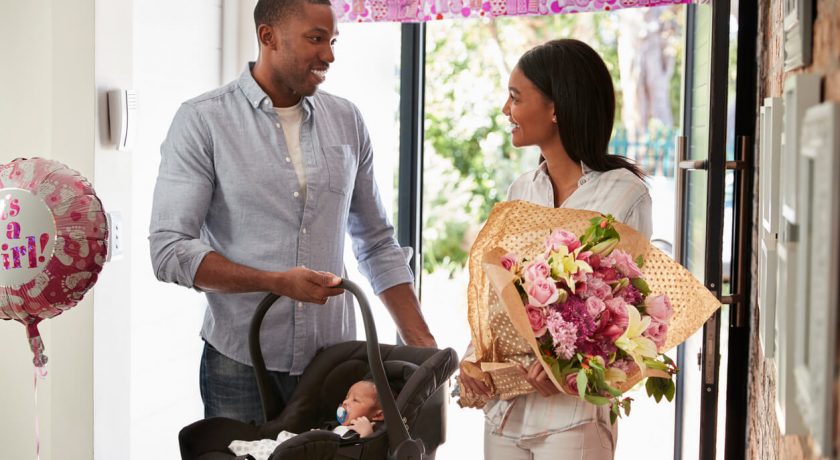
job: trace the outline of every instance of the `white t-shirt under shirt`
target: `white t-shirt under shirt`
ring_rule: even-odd
[[[300,102],[297,104],[288,108],[274,107],[281,124],[285,139],[289,157],[297,175],[301,193],[304,194],[306,190],[306,177],[302,154],[300,146],[300,131],[303,115],[303,110]]]
[[[494,434],[511,439],[526,440],[564,431],[586,423],[595,422],[603,424],[609,431],[609,406],[599,407],[580,400],[580,398],[562,393],[549,397],[544,397],[535,392],[506,401],[495,399],[488,402],[484,409],[487,427]],[[613,215],[617,220],[634,228],[649,239],[652,233],[652,202],[646,184],[631,172],[623,168],[605,172],[593,171],[585,166],[578,187],[560,207],[587,210]],[[544,162],[540,167],[518,177],[509,188],[507,200],[522,200],[546,207],[554,207],[553,187]]]

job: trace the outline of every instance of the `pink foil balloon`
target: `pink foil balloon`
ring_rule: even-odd
[[[108,227],[102,205],[89,182],[77,172],[56,161],[38,158],[14,160],[0,167],[0,319],[20,321],[24,326],[34,355],[34,366],[41,367],[47,362],[37,325],[44,319],[53,317],[76,305],[93,285],[106,259]]]

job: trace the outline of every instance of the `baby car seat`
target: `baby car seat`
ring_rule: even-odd
[[[278,296],[269,293],[261,302],[252,321],[249,336],[249,346],[266,422],[258,424],[217,417],[198,421],[182,429],[179,438],[182,460],[231,460],[237,458],[227,447],[233,440],[249,441],[276,437],[283,430],[301,434],[280,444],[268,459],[273,460],[319,459],[332,460],[433,459],[437,448],[445,439],[445,430],[448,380],[458,366],[458,355],[450,348],[442,350],[393,345],[379,345],[371,312],[366,298],[357,285],[348,280],[342,280],[341,287],[351,292],[358,299],[368,342],[346,342],[329,347],[319,352],[304,372],[297,387],[285,408],[279,411],[280,401],[266,369],[259,341],[259,333],[263,318]],[[377,424],[374,433],[366,438],[344,439],[330,431],[319,430],[309,431],[335,419],[335,411],[352,383],[369,376],[373,377],[384,413],[384,423]],[[394,398],[391,389],[399,394]]]

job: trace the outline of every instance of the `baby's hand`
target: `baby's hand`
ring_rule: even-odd
[[[373,423],[366,417],[363,416],[358,418],[351,420],[349,426],[355,431],[363,438],[371,435],[373,431]]]

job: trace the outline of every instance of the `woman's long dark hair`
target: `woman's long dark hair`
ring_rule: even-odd
[[[604,62],[597,52],[584,42],[573,39],[552,40],[533,48],[522,56],[517,65],[527,78],[554,103],[556,119],[561,141],[569,157],[576,162],[581,162],[594,171],[606,171],[624,168],[643,178],[644,174],[638,166],[625,157],[608,154],[608,146],[615,118],[615,94],[611,76]]]

